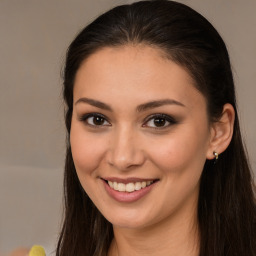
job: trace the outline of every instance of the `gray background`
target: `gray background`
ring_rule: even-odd
[[[65,136],[63,117],[63,103],[61,97],[61,82],[60,71],[63,64],[66,48],[77,33],[86,24],[104,11],[116,5],[134,1],[92,0],[0,0],[0,148],[0,253],[6,252],[15,247],[22,246],[30,246],[36,243],[45,245],[48,255],[54,248],[61,220],[62,188],[62,178],[64,158]],[[256,103],[254,99],[256,94],[256,74],[255,70],[256,48],[256,0],[180,0],[180,2],[190,5],[209,19],[224,38],[230,53],[237,89],[240,119],[242,123],[242,128],[254,171],[256,167]]]

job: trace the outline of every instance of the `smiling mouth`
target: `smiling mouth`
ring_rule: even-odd
[[[130,182],[126,184],[120,182],[105,180],[105,181],[113,190],[121,192],[125,192],[132,193],[132,192],[142,190],[142,189],[147,187],[151,185],[158,180],[143,181],[131,182]]]

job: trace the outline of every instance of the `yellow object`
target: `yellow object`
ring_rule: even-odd
[[[45,251],[43,247],[38,245],[36,245],[32,247],[29,253],[29,256],[46,256]]]

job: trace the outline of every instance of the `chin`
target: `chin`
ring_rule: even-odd
[[[154,222],[150,216],[146,216],[145,214],[131,211],[128,210],[128,208],[126,213],[122,212],[122,213],[115,212],[117,213],[113,215],[106,215],[106,219],[115,227],[127,229],[139,229],[144,228],[153,224],[153,222]]]
[[[119,221],[111,222],[114,228],[115,227],[116,227],[124,229],[141,229],[147,227],[147,224],[144,222],[138,222],[134,220],[117,220]]]

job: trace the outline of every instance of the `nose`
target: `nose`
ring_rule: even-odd
[[[125,171],[130,170],[136,167],[142,166],[145,160],[145,156],[143,151],[142,146],[138,137],[131,129],[127,128],[123,128],[116,132],[112,135],[107,156],[107,160],[110,165],[120,171]]]

